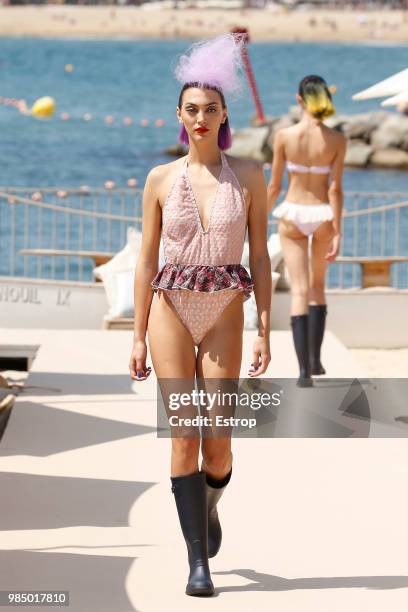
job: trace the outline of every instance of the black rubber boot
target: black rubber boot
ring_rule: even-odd
[[[303,315],[299,315],[291,316],[291,324],[294,344],[296,353],[298,360],[300,371],[299,377],[297,382],[297,386],[302,387],[310,387],[314,385],[311,376],[309,353],[309,343],[308,314]]]
[[[323,340],[325,328],[325,324],[327,313],[327,307],[325,303],[321,305],[309,305],[309,334],[310,358],[311,374],[316,375],[322,375],[327,373],[321,363],[320,358],[321,348]]]
[[[197,472],[190,475],[171,478],[172,488],[175,498],[180,523],[187,547],[190,570],[188,581],[186,588],[186,594],[196,596],[209,596],[214,594],[214,588],[211,578],[208,562],[208,529],[206,489],[206,476],[204,472]]]
[[[230,480],[232,473],[232,468],[229,473],[224,478],[220,480],[215,479],[206,473],[207,500],[208,518],[208,557],[211,558],[217,554],[220,548],[222,539],[222,531],[217,510],[217,504]]]

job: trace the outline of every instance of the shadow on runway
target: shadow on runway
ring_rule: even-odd
[[[23,394],[36,395],[79,395],[83,396],[92,395],[106,395],[127,394],[132,393],[133,380],[128,375],[116,374],[93,374],[77,372],[31,372],[23,389]]]
[[[241,395],[236,415],[242,418],[256,417],[256,426],[251,429],[243,427],[234,429],[233,435],[237,437],[280,438],[375,438],[408,437],[408,420],[404,415],[408,390],[408,379],[322,379],[314,382],[314,387],[302,388],[297,387],[295,379],[261,379],[254,382],[250,379],[242,379],[240,386]],[[263,394],[267,397],[279,396],[280,401],[270,405],[265,404],[255,410],[251,406],[252,398],[261,398]],[[246,400],[244,404],[241,397]]]
[[[128,526],[130,510],[139,497],[156,483],[109,480],[99,479],[26,474],[3,471],[0,475],[0,489],[2,493],[0,525],[0,531],[17,530],[55,529],[74,526],[92,526],[105,527]]]
[[[408,588],[408,576],[361,576],[339,577],[320,577],[287,579],[274,575],[258,572],[254,570],[246,568],[241,568],[228,571],[214,571],[211,575],[237,575],[251,581],[251,584],[239,586],[221,587],[215,590],[220,593],[227,592],[239,592],[252,591],[256,592],[271,591],[286,591],[299,589],[303,589],[357,588],[374,589],[383,590],[404,588]]]
[[[0,457],[5,456],[19,455],[43,457],[58,453],[155,432],[155,427],[142,425],[88,415],[43,404],[26,401],[20,399],[14,406],[12,414],[0,444]]]
[[[132,612],[136,610],[127,596],[125,587],[127,575],[132,564],[137,558],[128,556],[103,556],[83,554],[37,552],[27,551],[4,551],[0,552],[0,564],[1,586],[2,590],[31,591],[69,591],[69,609],[73,612]],[[3,609],[14,609],[19,606],[8,607]]]

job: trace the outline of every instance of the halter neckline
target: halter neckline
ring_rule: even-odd
[[[224,152],[221,150],[220,150],[222,169],[229,166],[229,165],[226,159]],[[184,172],[186,172],[188,165],[188,154],[187,154],[184,160],[183,169]]]
[[[211,222],[216,204],[217,199],[221,182],[225,168],[229,166],[222,151],[220,151],[221,155],[221,159],[222,163],[220,172],[217,181],[217,185],[214,196],[211,203],[210,212],[208,219],[208,224],[206,230],[204,228],[196,198],[194,193],[190,179],[187,172],[188,164],[188,159],[186,155],[184,165],[183,174],[185,178],[188,190],[196,212],[198,226],[204,236],[209,233],[211,226]]]
[[[167,196],[162,209],[162,231],[166,262],[173,264],[204,265],[222,265],[231,263],[238,264],[241,260],[247,221],[247,209],[244,195],[235,173],[227,163],[222,167],[218,166],[221,175],[217,185],[216,177],[208,177],[209,183],[205,192],[200,192],[205,199],[202,212],[205,225],[203,229],[197,207],[191,192],[188,178],[181,170],[185,163],[185,158],[182,158],[179,172]],[[208,207],[212,202],[213,208]]]

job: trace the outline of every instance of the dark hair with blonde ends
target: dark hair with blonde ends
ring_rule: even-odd
[[[331,94],[325,81],[322,77],[315,75],[310,75],[301,80],[299,87],[299,95],[302,99],[305,105],[306,110],[319,120],[322,120],[336,113]]]

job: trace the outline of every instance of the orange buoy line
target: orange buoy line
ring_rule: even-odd
[[[25,114],[30,114],[30,112],[26,102],[24,99],[7,98],[2,96],[0,96],[0,105],[9,106],[13,107],[20,111],[20,113]]]
[[[103,118],[103,122],[108,126],[113,125],[116,123],[120,123],[124,126],[129,127],[135,124],[142,127],[155,126],[157,129],[162,127],[167,123],[161,117],[151,121],[145,118],[143,118],[138,121],[129,116],[125,116],[118,121],[113,115],[107,115]],[[62,112],[59,116],[61,120],[65,121],[76,118],[66,112]],[[84,113],[81,118],[85,121],[88,122],[95,120],[95,117],[90,113]]]
[[[50,118],[55,114],[56,106],[55,100],[49,96],[45,96],[37,100],[30,109],[25,100],[21,99],[9,98],[0,96],[0,105],[12,107],[19,111],[21,114],[30,115],[42,119]],[[156,118],[155,120],[151,120],[144,118],[137,120],[127,115],[121,118],[120,122],[125,126],[130,127],[136,123],[142,127],[146,127],[150,125],[160,128],[165,125],[165,120],[161,118]],[[75,118],[69,113],[64,111],[59,114],[59,119],[63,121],[68,121]],[[115,122],[115,117],[112,115],[107,115],[102,119],[106,125],[113,125]],[[81,117],[84,121],[89,122],[95,119],[92,113],[86,112]]]
[[[44,194],[39,190],[31,193],[31,201],[36,202],[43,202]],[[62,189],[58,189],[55,193],[58,198],[62,199],[66,199],[70,194],[70,190]],[[112,180],[108,180],[103,183],[104,188],[108,191],[114,190],[117,186],[116,182]],[[126,180],[126,186],[133,189],[138,186],[138,180],[133,177]],[[84,194],[88,194],[92,191],[91,187],[85,185],[79,186],[79,191]],[[11,205],[17,203],[16,195],[8,195],[8,201]],[[71,188],[76,192],[78,188]]]

